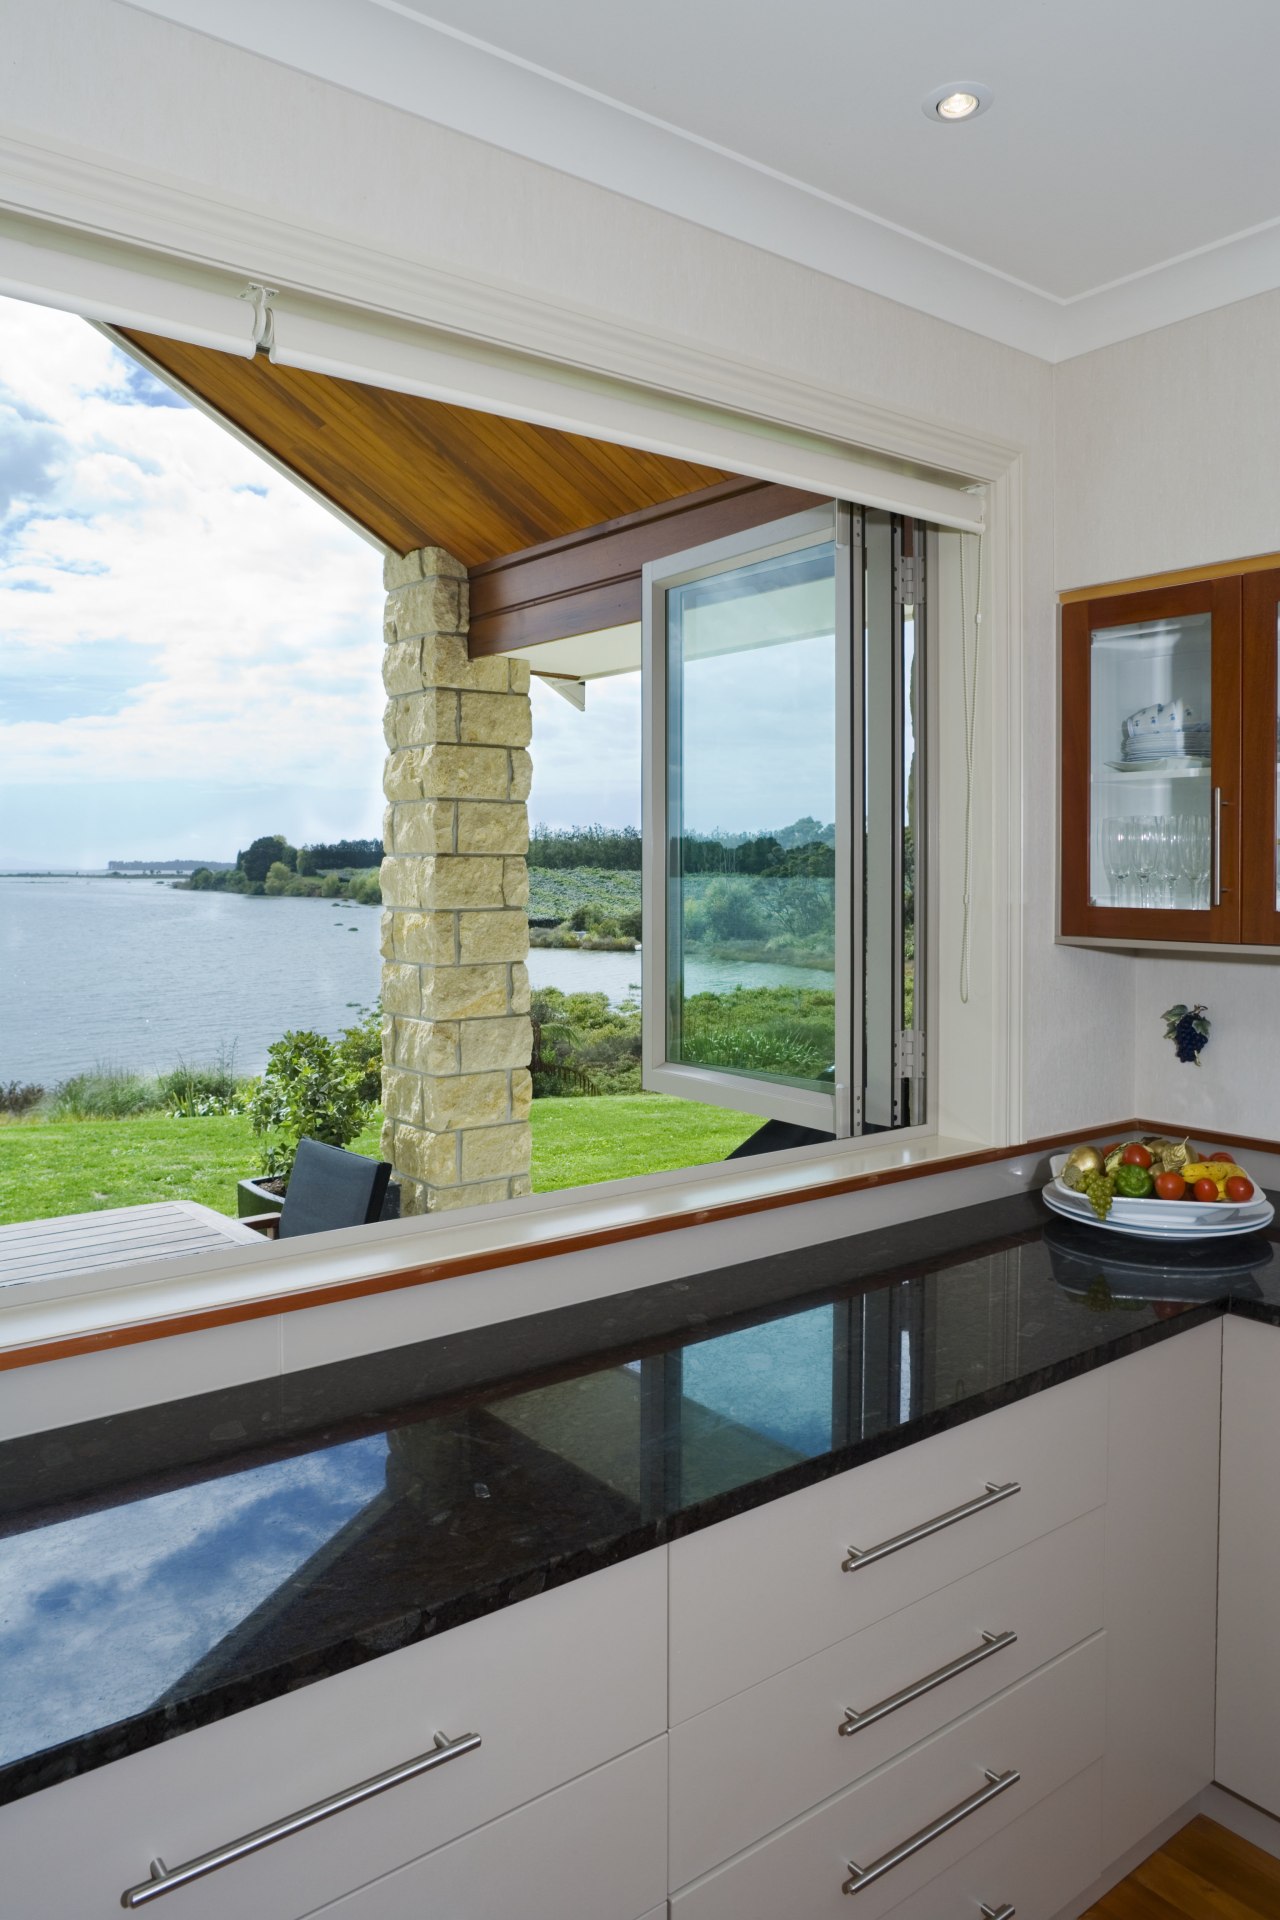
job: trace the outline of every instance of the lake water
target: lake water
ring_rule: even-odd
[[[0,875],[0,1084],[15,1080],[52,1084],[97,1065],[119,1065],[149,1072],[233,1054],[237,1072],[259,1072],[270,1044],[288,1028],[314,1029],[334,1037],[378,997],[380,911],[325,901],[186,892],[148,879],[28,878]],[[639,996],[640,954],[533,949],[528,961],[533,986],[605,992],[613,1004]],[[831,975],[796,967],[693,961],[687,970],[690,991],[723,990],[735,985],[831,986]]]

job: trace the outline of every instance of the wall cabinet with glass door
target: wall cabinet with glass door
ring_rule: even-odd
[[[1280,612],[1280,570],[1253,572],[1114,596],[1102,594],[1064,606],[1062,627],[1062,937],[1069,939],[1280,947],[1280,898],[1277,864],[1277,619]]]

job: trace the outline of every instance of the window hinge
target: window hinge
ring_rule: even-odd
[[[919,590],[919,570],[917,556],[899,556],[895,561],[894,584],[894,604],[901,606],[915,606]]]
[[[923,1033],[916,1029],[906,1029],[899,1032],[895,1049],[895,1078],[899,1080],[913,1080],[923,1076],[925,1053]]]

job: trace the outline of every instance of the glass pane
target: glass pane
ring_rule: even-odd
[[[670,1060],[826,1092],[833,1084],[835,1049],[834,977],[836,564],[834,542],[827,541],[668,589],[668,967],[667,1056]]]
[[[1212,853],[1211,792],[1212,653],[1211,616],[1206,614],[1094,630],[1091,636],[1090,903],[1133,910],[1208,910]]]
[[[1276,907],[1280,911],[1280,614],[1278,614],[1277,653],[1277,749],[1276,794],[1277,803],[1274,818],[1277,837],[1276,872]]]

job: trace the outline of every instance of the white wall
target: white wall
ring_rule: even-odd
[[[1055,371],[1057,426],[1055,575],[1060,589],[1271,552],[1280,547],[1280,293],[1263,295],[1061,364]],[[1131,974],[1134,1033],[1134,1111],[1143,1117],[1280,1138],[1280,961],[1170,957],[1121,960]],[[1214,1034],[1199,1069],[1178,1064],[1158,1016],[1170,1004],[1200,1002],[1209,1008]]]
[[[514,285],[611,323],[668,333],[811,383],[820,393],[847,393],[927,419],[996,436],[1023,450],[1025,848],[1020,930],[1026,973],[1023,1124],[1028,1137],[1130,1110],[1133,1062],[1125,960],[1053,946],[1055,851],[1055,635],[1053,601],[1053,373],[1045,363],[781,259],[106,0],[6,0],[6,53],[0,65],[0,202],[102,225],[167,250],[182,247],[254,277],[338,291],[326,274],[330,239],[365,247],[373,274],[433,266]],[[151,184],[177,181],[201,196],[185,234]],[[61,156],[90,154],[97,165],[98,192],[59,174]]]

